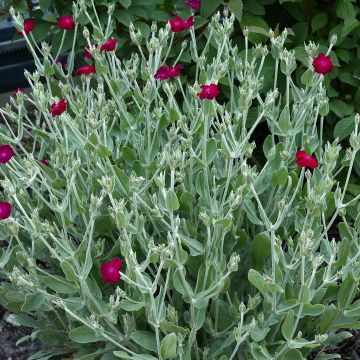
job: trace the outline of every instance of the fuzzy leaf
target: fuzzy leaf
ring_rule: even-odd
[[[93,342],[96,342],[103,339],[97,336],[94,331],[85,325],[72,329],[69,333],[69,337],[75,342],[85,344]]]
[[[175,333],[170,333],[164,337],[161,343],[161,348],[160,350],[162,359],[167,360],[165,359],[175,358],[177,355],[177,338]]]
[[[130,338],[136,343],[144,348],[144,349],[155,352],[157,351],[157,347],[155,335],[154,333],[147,331],[136,330],[130,334]]]
[[[289,341],[292,339],[292,331],[294,324],[294,312],[295,311],[292,310],[288,311],[287,315],[283,323],[281,328],[282,332],[283,335],[286,340]]]

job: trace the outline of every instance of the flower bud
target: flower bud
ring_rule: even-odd
[[[87,27],[84,27],[83,31],[83,35],[85,39],[89,39],[90,37],[90,33]]]
[[[330,43],[333,47],[336,43],[337,41],[337,34],[335,33],[331,36],[330,41]]]

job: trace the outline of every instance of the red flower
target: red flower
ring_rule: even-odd
[[[101,46],[100,51],[113,51],[115,50],[118,43],[118,40],[115,38],[111,38]]]
[[[51,113],[53,117],[58,116],[65,112],[67,108],[68,103],[67,102],[65,99],[61,99],[60,101],[56,103],[56,102],[51,105]]]
[[[17,93],[23,93],[25,92],[25,88],[23,87],[18,87],[18,89],[17,87],[13,93],[13,94],[15,97]]]
[[[29,19],[25,20],[24,19],[24,23],[23,30],[27,36],[35,27],[35,22],[33,20]],[[23,35],[22,31],[18,30],[17,29],[17,33],[21,36],[23,36]]]
[[[100,270],[102,277],[102,279],[104,283],[108,283],[112,285],[114,284],[121,279],[121,276],[119,271],[122,267],[123,263],[123,261],[117,258],[114,259],[108,262],[104,263],[100,266]]]
[[[177,17],[174,18],[168,21],[171,27],[171,31],[176,32],[182,32],[182,31],[190,29],[194,24],[194,17],[192,16],[185,20],[184,20],[177,16]]]
[[[42,160],[37,160],[45,166],[49,166],[49,164],[47,160],[45,159],[40,159]]]
[[[92,59],[93,57],[93,56],[90,51],[89,47],[87,47],[89,46],[85,47],[83,54],[84,58],[88,59]],[[98,46],[98,44],[95,44],[96,49]]]
[[[3,164],[7,163],[13,156],[15,156],[14,152],[11,146],[6,144],[4,145],[0,145],[0,163]]]
[[[202,100],[206,99],[211,100],[218,96],[220,93],[218,86],[215,84],[212,84],[208,85],[202,85],[200,86],[202,90],[201,92],[196,95]]]
[[[184,4],[189,7],[195,10],[199,10],[201,6],[201,0],[189,0]]]
[[[333,66],[332,61],[330,56],[326,56],[322,53],[319,53],[317,57],[314,59],[312,64],[316,72],[324,75],[329,73],[333,70]]]
[[[11,216],[12,206],[9,202],[6,202],[0,201],[0,219],[3,220],[9,218]]]
[[[64,17],[59,17],[57,23],[58,27],[62,30],[74,30],[75,26],[75,24],[74,20],[72,16],[62,16]]]
[[[86,75],[92,74],[96,74],[96,70],[95,65],[83,65],[85,66],[81,66],[76,69],[75,74]]]
[[[319,164],[318,163],[317,159],[313,156],[309,155],[303,150],[299,151],[297,151],[296,156],[296,161],[299,166],[303,168],[303,167],[307,167],[312,169],[317,168]]]
[[[181,75],[181,70],[185,68],[184,67],[182,64],[179,64],[174,67],[162,66],[159,68],[154,76],[155,79],[166,80],[172,77],[176,77]]]

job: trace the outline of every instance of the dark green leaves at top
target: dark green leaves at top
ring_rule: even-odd
[[[218,7],[222,4],[222,0],[202,0],[201,5],[200,13],[202,17],[206,18],[208,17],[216,11]]]
[[[350,0],[338,0],[336,6],[336,15],[341,18],[344,19],[350,18],[354,18],[356,15],[355,9]]]
[[[241,21],[243,13],[243,1],[241,0],[230,0],[228,4],[228,9],[229,7],[230,12],[232,12],[238,21]]]
[[[326,12],[321,12],[312,17],[311,26],[313,32],[315,32],[317,31],[326,25],[328,21],[328,13]]]

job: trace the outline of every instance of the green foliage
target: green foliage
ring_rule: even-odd
[[[307,67],[307,79],[304,86],[297,85],[296,53],[284,49],[287,33],[273,37],[270,46],[246,47],[252,36],[266,36],[254,28],[245,33],[246,50],[235,46],[231,39],[235,18],[225,13],[222,21],[217,14],[198,40],[193,27],[189,30],[191,43],[185,58],[192,62],[195,71],[164,81],[154,79],[154,74],[164,62],[171,44],[184,34],[172,35],[168,29],[152,30],[151,40],[128,58],[119,58],[115,52],[93,51],[98,74],[78,77],[71,77],[73,63],[69,62],[70,70],[49,71],[51,52],[43,45],[44,60],[34,51],[37,69],[33,74],[25,73],[33,89],[29,95],[19,94],[0,112],[7,121],[0,131],[1,141],[15,147],[16,156],[1,167],[3,197],[13,204],[12,216],[0,222],[1,238],[5,244],[0,255],[1,272],[0,303],[17,315],[16,322],[33,328],[32,338],[41,340],[46,348],[34,356],[41,359],[68,353],[76,359],[129,359],[133,360],[200,359],[303,359],[314,349],[336,344],[350,335],[341,328],[357,328],[360,320],[359,301],[354,302],[360,277],[359,256],[359,187],[351,178],[360,148],[359,115],[354,117],[348,148],[327,141],[322,134],[324,117],[319,110],[329,102],[325,88],[326,78],[313,72],[307,48],[301,55]],[[104,283],[99,267],[115,258],[123,259],[119,281]],[[310,171],[297,165],[295,154],[300,149],[313,153],[320,165]],[[200,85],[218,84],[221,94],[213,100],[199,100]],[[61,98],[68,102],[67,110],[56,118],[50,114],[51,105]],[[92,28],[89,40],[94,43],[107,34],[105,29]],[[262,142],[253,142],[262,132],[271,134]],[[25,108],[28,101],[37,109],[31,116]],[[260,16],[264,8],[253,2],[252,9]],[[338,241],[334,242],[329,231],[338,228]],[[335,103],[336,111],[351,111],[340,103]],[[39,165],[39,158],[49,158],[49,166]],[[130,8],[134,3],[122,1],[122,6]],[[250,5],[244,6],[242,20]]]

